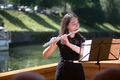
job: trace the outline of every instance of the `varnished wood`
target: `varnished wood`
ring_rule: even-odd
[[[96,73],[107,68],[109,68],[115,66],[119,66],[120,68],[120,60],[111,60],[107,61],[102,61],[98,62],[101,64],[99,65],[98,66],[97,61],[81,62],[85,73],[85,76],[86,80],[92,80],[92,79]],[[78,62],[78,64],[79,64],[79,63]]]
[[[57,65],[57,63],[52,63],[54,64],[50,64],[41,66],[28,68],[24,69],[16,70],[8,72],[0,73],[0,80],[10,80],[11,78],[12,77],[16,74],[22,72],[31,71],[36,72],[42,75],[47,79],[45,80],[54,80],[55,73]],[[93,76],[98,72],[99,72],[99,67],[100,69],[100,71],[113,66],[119,66],[120,68],[120,60],[111,60],[109,61],[102,61],[98,62],[101,64],[100,65],[96,64],[97,62],[98,61],[94,61],[82,62],[76,62],[75,64],[83,63],[82,64],[85,74],[85,76],[86,80],[92,80]]]
[[[21,72],[25,72],[30,71],[36,72],[44,76],[45,76],[46,80],[54,80],[55,73],[56,69],[57,63],[53,63],[55,64],[50,64],[37,67],[33,67],[24,69],[16,70],[8,72],[0,73],[0,80],[10,80],[11,78],[12,77],[16,74]]]

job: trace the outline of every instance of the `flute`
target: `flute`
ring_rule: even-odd
[[[57,37],[56,40],[50,41],[44,44],[43,47],[45,47],[51,44],[52,43],[56,42],[56,41],[61,39],[61,37]],[[68,34],[66,35],[69,36],[78,32],[79,31],[81,30],[79,29],[75,31]]]

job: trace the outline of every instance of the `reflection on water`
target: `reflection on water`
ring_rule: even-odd
[[[58,49],[51,55],[49,56],[51,57],[45,58],[42,57],[42,53],[44,49],[40,44],[33,44],[35,45],[30,45],[14,46],[10,47],[9,52],[9,54],[6,52],[4,55],[4,53],[2,54],[0,53],[3,57],[4,56],[1,61],[4,61],[0,63],[1,68],[1,72],[8,71],[10,71],[20,69],[31,67],[38,66],[42,65],[47,64],[58,62],[59,56]],[[9,59],[8,56],[8,54],[9,55]]]
[[[7,71],[7,65],[9,54],[9,52],[7,51],[0,51],[0,72],[4,72]]]

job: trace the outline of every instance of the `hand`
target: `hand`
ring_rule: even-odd
[[[65,34],[61,36],[61,40],[63,41],[65,45],[69,44],[69,42],[66,34]]]
[[[55,44],[59,41],[55,41],[55,42],[50,44],[50,47],[58,46]],[[57,39],[57,37],[53,37],[49,40],[52,41],[53,41]]]

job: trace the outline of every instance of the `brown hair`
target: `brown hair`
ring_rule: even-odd
[[[61,24],[60,35],[67,34],[69,33],[67,27],[70,22],[71,18],[76,17],[77,19],[77,16],[73,13],[69,13],[65,15],[62,20]]]

